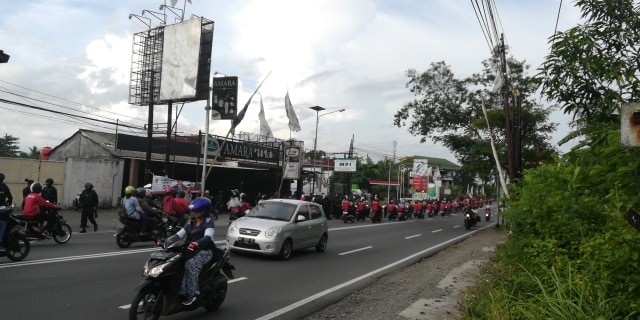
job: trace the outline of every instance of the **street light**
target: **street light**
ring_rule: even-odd
[[[322,116],[337,112],[342,112],[346,110],[344,109],[334,110],[335,111],[328,112],[321,115],[318,113],[321,111],[326,110],[326,108],[319,106],[314,106],[309,108],[316,111],[316,122],[315,135],[314,144],[313,171],[313,180],[311,192],[312,194],[315,192],[316,176],[316,167],[315,167],[317,156],[317,137],[319,120],[320,116]]]

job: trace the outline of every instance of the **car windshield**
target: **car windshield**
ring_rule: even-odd
[[[259,204],[253,208],[251,210],[246,216],[257,218],[276,220],[285,221],[290,221],[292,216],[295,211],[297,206],[293,204],[277,202],[265,202]]]

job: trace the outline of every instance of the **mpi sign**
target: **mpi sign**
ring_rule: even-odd
[[[357,163],[357,159],[355,158],[336,158],[334,161],[334,171],[337,172],[356,172]]]

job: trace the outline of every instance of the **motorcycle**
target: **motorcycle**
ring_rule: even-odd
[[[491,215],[491,211],[490,207],[487,206],[485,209],[485,220],[488,221],[490,220]]]
[[[150,232],[140,236],[140,220],[120,215],[119,220],[122,225],[118,229],[115,235],[117,245],[121,248],[129,248],[133,242],[146,242],[153,241],[155,244],[164,239],[168,236],[172,235],[179,231],[181,227],[176,217],[163,213],[160,220],[153,218],[148,218],[148,225],[147,227]]]
[[[52,215],[56,218],[52,219],[53,225],[43,225],[44,221],[37,220],[31,216],[19,215],[15,216],[19,224],[23,231],[30,240],[44,240],[53,238],[54,241],[59,244],[64,244],[68,242],[72,235],[72,228],[67,224],[65,219],[59,214],[59,209],[51,209],[47,208],[43,214]],[[36,227],[44,231],[38,232],[33,228]]]
[[[343,211],[342,214],[342,219],[344,223],[350,222],[353,223],[355,222],[355,218],[353,214],[350,213],[350,211]]]
[[[29,239],[20,226],[19,222],[12,213],[13,211],[13,206],[9,207],[4,207],[0,207],[0,220],[5,221],[6,225],[3,237],[3,241],[7,250],[5,251],[0,251],[0,257],[5,256],[13,261],[19,261],[25,259],[28,255],[30,251],[30,244]]]
[[[184,311],[190,311],[202,306],[208,311],[214,311],[221,306],[225,299],[227,292],[228,279],[233,279],[232,269],[236,269],[229,263],[230,255],[228,248],[221,249],[213,248],[213,258],[203,266],[199,279],[200,294],[195,302],[190,305],[184,305],[180,303],[178,293],[179,285],[184,273],[185,261],[196,253],[193,249],[188,249],[187,243],[182,239],[175,240],[170,238],[163,243],[163,249],[152,253],[144,266],[142,276],[146,278],[135,288],[137,293],[132,301],[128,319],[157,319],[162,315],[169,315]]]
[[[469,230],[479,222],[480,222],[480,217],[472,210],[474,209],[469,209],[465,211],[464,220],[464,224],[466,229]]]
[[[382,217],[380,210],[376,210],[378,211],[372,211],[371,216],[372,223],[376,223],[376,222],[380,223],[382,220],[381,215]]]

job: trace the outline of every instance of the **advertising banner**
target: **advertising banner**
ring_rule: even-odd
[[[198,194],[202,192],[202,190],[200,182],[193,182],[182,180],[177,180],[169,178],[165,176],[160,176],[154,175],[152,180],[151,187],[151,191],[155,194],[164,193],[166,188],[170,187],[176,192],[180,190],[186,191],[187,187],[191,187],[191,193]]]
[[[357,159],[355,158],[336,158],[334,164],[334,171],[337,172],[356,172],[357,163]]]
[[[300,177],[301,157],[300,146],[289,146],[285,148],[285,156],[284,175],[284,179],[299,179]]]
[[[212,119],[216,120],[224,119],[235,120],[238,111],[237,109],[238,83],[238,77],[213,77],[212,96]]]

